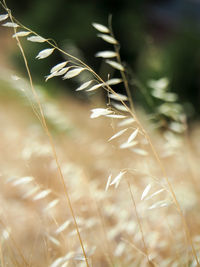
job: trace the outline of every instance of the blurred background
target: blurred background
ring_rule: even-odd
[[[100,72],[103,77],[108,70],[107,67],[98,59],[93,56],[97,51],[106,50],[107,46],[103,41],[96,37],[96,31],[92,28],[91,23],[96,22],[107,25],[109,14],[112,14],[114,31],[116,38],[120,41],[122,59],[125,63],[127,67],[128,77],[135,100],[148,110],[151,111],[152,107],[148,103],[146,99],[150,93],[147,83],[150,79],[160,79],[166,76],[169,80],[169,87],[170,91],[177,93],[180,101],[183,105],[186,112],[190,119],[196,119],[200,113],[200,81],[199,77],[200,67],[200,2],[197,0],[144,0],[136,1],[126,0],[122,1],[118,0],[76,0],[72,1],[60,0],[42,0],[29,1],[21,0],[8,0],[7,3],[13,11],[14,14],[23,24],[28,26],[46,38],[53,38],[60,47],[83,59],[98,72]],[[36,63],[35,56],[38,50],[38,46],[24,43],[25,47],[28,45],[27,51],[29,60],[32,70],[40,82],[46,74],[50,64],[55,65],[61,57],[60,55],[53,56],[47,61]],[[10,53],[10,58],[17,66],[22,68],[22,60],[17,53]],[[66,86],[62,81],[61,90],[67,90],[72,93],[75,85]],[[145,90],[141,90],[135,85],[139,82]],[[55,87],[54,80],[49,82]],[[60,80],[55,81],[59,84]]]
[[[197,252],[200,246],[200,190],[199,186],[200,166],[200,129],[198,121],[200,113],[200,0],[188,0],[134,0],[33,0],[6,0],[7,4],[16,18],[23,24],[45,38],[53,38],[59,47],[83,60],[106,80],[108,73],[119,78],[119,71],[115,72],[102,60],[94,56],[98,51],[111,50],[111,46],[96,36],[97,31],[90,25],[94,22],[107,25],[109,15],[112,14],[112,24],[116,39],[120,41],[121,56],[139,117],[149,133],[162,162],[183,211]],[[56,76],[45,83],[44,78],[53,66],[65,60],[57,51],[43,60],[34,59],[40,51],[48,47],[45,43],[30,43],[25,38],[21,38],[33,78],[34,87],[40,100],[47,124],[54,141],[59,162],[72,202],[88,255],[92,255],[92,266],[134,266],[148,266],[146,260],[135,213],[132,206],[133,192],[139,214],[142,219],[145,240],[152,259],[158,261],[157,266],[167,267],[176,266],[196,266],[188,243],[185,243],[185,235],[182,229],[183,224],[166,187],[166,181],[158,163],[152,155],[149,144],[142,134],[138,132],[137,141],[132,138],[131,146],[124,150],[128,138],[138,131],[138,126],[133,120],[126,133],[113,140],[110,138],[126,125],[107,118],[90,119],[92,109],[106,106],[105,95],[101,92],[90,96],[83,92],[73,92],[86,78],[83,73],[71,80],[63,80]],[[32,94],[24,64],[11,29],[0,25],[0,201],[0,265],[9,266],[67,266],[66,253],[74,253],[69,266],[84,267],[83,257],[65,198],[65,192],[52,151],[52,147],[40,122],[41,118],[35,98]],[[126,170],[130,190],[123,178],[117,190],[113,185],[105,192],[109,179],[115,179]],[[24,263],[17,251],[16,243],[29,263]],[[191,124],[186,132],[185,112]],[[118,92],[125,93],[123,87],[114,86]],[[156,127],[164,131],[154,131]],[[0,8],[0,14],[6,13]],[[127,122],[127,118],[121,122]]]

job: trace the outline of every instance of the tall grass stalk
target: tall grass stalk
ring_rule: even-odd
[[[110,94],[113,94],[116,98],[123,106],[136,123],[141,135],[143,135],[148,142],[150,148],[166,182],[170,193],[174,203],[181,218],[185,234],[187,238],[187,242],[190,244],[192,251],[194,257],[198,266],[199,266],[199,262],[194,246],[188,226],[182,210],[180,205],[178,201],[174,190],[170,181],[168,177],[167,172],[153,144],[149,135],[139,120],[134,109],[133,101],[128,83],[125,72],[123,68],[119,69],[121,74],[124,85],[128,98],[128,104],[111,87],[108,82],[104,81],[95,71],[84,62],[76,57],[61,49],[52,41],[48,39],[45,39],[45,43],[46,43],[54,49],[71,59],[70,63],[75,64],[71,66],[75,71],[79,69],[88,71],[95,78],[98,85],[105,90]],[[58,173],[62,183],[65,193],[66,198],[73,220],[84,257],[86,265],[89,267],[88,261],[84,246],[84,243],[81,237],[75,214],[74,210],[68,190],[64,179],[54,143],[52,136],[48,128],[42,106],[40,100],[34,87],[32,78],[26,56],[24,50],[20,41],[17,35],[16,29],[14,26],[14,32],[16,36],[16,40],[24,61],[25,66],[28,76],[31,88],[33,94],[36,102],[39,109],[39,118],[45,131],[49,141],[52,151],[53,156],[56,162]],[[142,237],[142,241],[144,249],[144,254],[145,254],[150,265],[155,264],[149,259],[148,250],[145,239],[140,218],[138,214],[136,205],[129,181],[127,179],[127,183],[133,206],[136,214],[137,220]],[[9,17],[12,23],[16,23],[22,28],[33,34],[38,37],[40,36],[35,32],[23,25],[17,20],[12,16],[11,12],[8,8],[6,4],[5,0],[1,4],[9,14]],[[116,43],[114,43],[114,47],[116,55],[117,63],[122,67],[122,61],[121,61],[119,45]],[[109,22],[109,32],[111,37],[115,39],[112,28],[111,21],[111,16]],[[33,109],[36,114],[37,118],[38,116],[37,110]],[[99,211],[99,217],[102,217]],[[114,112],[113,116],[117,115]],[[103,225],[103,218],[102,223]]]
[[[64,190],[67,202],[72,216],[77,233],[77,234],[83,253],[87,267],[89,267],[89,265],[84,246],[80,233],[78,225],[76,219],[73,207],[71,201],[63,175],[61,169],[53,139],[47,125],[42,107],[40,100],[34,87],[32,78],[28,63],[26,57],[26,56],[20,41],[18,37],[16,37],[17,44],[21,52],[27,72],[32,92],[38,105],[41,117],[41,121],[47,136],[48,136],[49,142],[51,146],[53,155],[56,162],[59,175],[60,178],[63,185]],[[4,6],[9,15],[11,21],[14,22],[14,20],[10,10],[6,5],[6,4],[5,0],[3,0],[4,2]],[[16,35],[16,30],[14,27],[14,32]]]

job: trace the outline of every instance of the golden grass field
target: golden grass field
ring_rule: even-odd
[[[200,189],[199,185],[200,131],[198,123],[192,125],[181,136],[168,131],[162,134],[155,129],[147,114],[140,108],[136,109],[140,123],[125,129],[119,123],[122,118],[108,110],[101,95],[86,101],[65,94],[59,94],[55,97],[49,96],[41,86],[33,84],[45,116],[38,112],[38,103],[31,93],[31,88],[26,78],[19,78],[7,62],[6,53],[12,46],[3,31],[1,40],[0,97],[0,252],[0,266],[41,267],[91,266],[96,267],[112,266],[119,267],[156,266],[167,267],[198,266],[200,243]],[[103,108],[111,117],[90,118],[92,108]],[[47,125],[42,122],[44,117]]]
[[[118,141],[107,141],[113,135],[115,124],[108,118],[89,119],[91,105],[67,96],[56,99],[48,98],[44,104],[44,109],[56,126],[49,125],[52,132],[60,164],[71,200],[90,265],[95,266],[148,266],[146,254],[147,250],[153,266],[189,266],[196,266],[184,231],[180,216],[169,195],[166,183],[162,176],[159,166],[153,158],[150,151],[148,156],[139,156],[130,151],[118,149]],[[84,259],[76,233],[52,152],[46,136],[40,124],[24,96],[15,91],[11,94],[4,81],[1,86],[0,123],[1,127],[0,150],[0,191],[1,205],[0,209],[1,237],[1,261],[3,266],[85,266]],[[152,132],[150,125],[146,127],[151,134],[153,142],[164,164],[177,197],[182,208],[189,227],[192,239],[198,255],[200,239],[199,230],[199,161],[199,139],[200,127],[193,127],[189,134],[189,138],[176,143],[171,140],[167,142],[157,134]],[[111,186],[105,191],[108,176],[112,173],[114,178],[122,169],[128,169],[127,174],[121,181],[118,187]],[[140,219],[147,249],[144,249],[136,213],[136,209]],[[147,195],[141,200],[142,193],[150,183],[151,187]],[[132,196],[136,205],[135,211]]]

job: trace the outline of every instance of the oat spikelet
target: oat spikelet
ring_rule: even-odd
[[[114,94],[110,94],[109,95],[108,94],[109,98],[119,101],[127,101],[128,99],[129,98],[125,95],[118,93]]]
[[[118,43],[117,40],[109,35],[105,34],[97,34],[99,35],[96,35],[105,41],[111,44],[117,44]]]
[[[51,68],[50,73],[58,72],[60,70],[65,67],[68,62],[69,61],[66,61],[62,62],[58,64]]]
[[[110,186],[113,185],[115,185],[115,188],[117,188],[122,178],[126,172],[127,171],[121,171],[113,180],[110,184]]]
[[[123,66],[119,63],[115,61],[111,60],[106,60],[106,63],[113,67],[114,68],[118,70],[123,71],[125,70]]]
[[[125,129],[124,129],[118,132],[111,137],[108,141],[110,141],[120,136],[127,131],[128,128],[127,128]]]
[[[142,194],[141,199],[142,200],[146,197],[149,192],[151,188],[151,184],[148,184],[145,188]]]
[[[47,40],[40,36],[31,36],[27,38],[27,40],[33,42],[37,42],[42,43],[46,41]]]
[[[138,127],[134,132],[133,130],[133,132],[129,137],[127,143],[129,143],[133,141],[136,137],[139,131]]]
[[[105,26],[101,24],[97,23],[92,23],[92,26],[97,30],[104,33],[109,33],[110,32],[108,28]]]
[[[90,118],[97,118],[98,117],[107,115],[112,113],[112,111],[108,109],[102,108],[96,108],[91,110],[92,114],[91,114]]]
[[[85,68],[79,67],[74,69],[73,69],[67,72],[63,78],[63,81],[65,79],[69,79],[74,77],[78,75],[83,71],[85,70]]]
[[[8,18],[8,14],[3,14],[1,15],[0,16],[0,21],[4,21],[5,20]]]
[[[118,84],[122,82],[122,79],[118,78],[114,78],[112,79],[111,79],[107,81],[106,80],[106,84],[110,85],[114,85]]]
[[[20,31],[18,32],[17,32],[11,36],[14,38],[19,37],[24,37],[30,34],[30,32],[28,31]]]
[[[15,28],[19,27],[19,25],[13,22],[7,22],[5,23],[1,26],[8,27]]]
[[[34,200],[39,200],[44,198],[50,194],[51,192],[51,190],[49,189],[45,190],[44,190],[38,193],[33,199]]]
[[[85,89],[92,83],[92,79],[91,81],[88,81],[84,83],[76,89],[76,91],[80,91]]]
[[[52,54],[54,50],[54,48],[48,48],[46,49],[45,49],[39,52],[39,54],[35,57],[38,59],[42,59],[46,58]]]
[[[95,54],[96,57],[108,58],[112,58],[117,56],[117,53],[113,51],[101,51]]]
[[[112,174],[110,174],[107,181],[105,189],[105,191],[107,191],[110,185],[111,180],[112,176]]]

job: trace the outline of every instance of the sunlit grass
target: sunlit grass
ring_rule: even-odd
[[[1,239],[0,261],[2,266],[49,266],[53,267],[76,266],[197,266],[199,257],[198,210],[199,204],[198,163],[199,153],[198,126],[188,132],[183,107],[177,102],[178,96],[168,91],[168,79],[151,80],[148,85],[152,90],[152,97],[156,98],[156,112],[150,116],[143,111],[135,108],[126,76],[126,71],[120,57],[118,41],[114,36],[109,19],[109,27],[93,22],[94,28],[100,32],[97,36],[111,45],[114,51],[102,51],[96,54],[106,58],[105,62],[116,70],[119,77],[110,77],[105,81],[88,65],[74,56],[62,50],[52,41],[38,35],[16,21],[3,0],[2,6],[8,11],[8,15],[0,15],[0,20],[11,20],[3,25],[14,29],[14,36],[23,58],[28,79],[19,76],[2,69],[0,88],[1,92],[0,120],[1,130],[0,150],[1,180],[0,194],[2,205],[0,209]],[[35,85],[20,38],[30,34],[26,41],[44,43],[49,47],[38,52],[36,59],[46,59],[56,51],[63,54],[67,60],[51,67],[45,81],[61,76],[64,81],[73,78],[88,72],[75,91],[83,91],[88,96],[102,90],[106,93],[103,100],[98,95],[93,103],[84,103],[67,96],[50,97],[41,86]],[[116,93],[112,87],[122,82],[127,95]],[[17,31],[18,27],[27,31]]]

